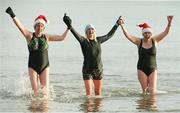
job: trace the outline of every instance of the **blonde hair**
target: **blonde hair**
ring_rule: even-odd
[[[93,34],[93,38],[96,42],[97,40],[96,36],[97,38],[97,36],[95,32]],[[86,31],[86,37],[89,42],[89,39]]]

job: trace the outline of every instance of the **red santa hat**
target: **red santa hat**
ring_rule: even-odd
[[[152,33],[152,29],[150,25],[146,23],[141,24],[137,25],[141,28],[142,28],[142,34],[146,32],[148,32]]]
[[[49,23],[49,22],[45,16],[43,15],[39,15],[35,20],[33,24],[34,28],[36,24],[41,23],[45,26]]]

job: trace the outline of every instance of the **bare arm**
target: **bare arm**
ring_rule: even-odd
[[[30,41],[32,36],[32,33],[26,29],[17,17],[15,16],[13,19],[14,22],[23,35],[26,39]]]
[[[67,36],[70,30],[68,29],[66,29],[64,33],[61,35],[48,35],[47,37],[49,41],[60,41],[64,40]]]
[[[164,38],[166,37],[164,36],[167,36],[170,30],[171,25],[173,17],[174,16],[167,16],[168,23],[167,26],[163,32],[156,36],[153,36],[153,40],[154,39],[156,43],[158,43]]]
[[[27,39],[29,42],[32,36],[32,33],[27,30],[23,25],[23,23],[22,25],[19,19],[18,19],[11,8],[12,7],[8,7],[5,12],[10,15],[10,16],[13,20],[13,21],[18,28],[26,39]]]
[[[121,27],[126,38],[133,43],[137,45],[141,44],[140,43],[140,38],[134,36],[129,33],[125,27],[124,24],[123,20],[122,19],[118,21],[118,22]]]

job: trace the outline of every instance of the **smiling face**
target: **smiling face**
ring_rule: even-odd
[[[41,34],[44,30],[45,28],[44,24],[40,23],[37,23],[34,28],[35,30],[36,35],[37,34]]]
[[[145,39],[150,39],[152,35],[152,33],[150,32],[144,32],[143,35]]]
[[[94,40],[95,38],[95,30],[93,28],[89,28],[86,33],[88,39]]]

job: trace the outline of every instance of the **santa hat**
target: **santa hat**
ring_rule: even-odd
[[[142,28],[142,34],[146,32],[148,32],[152,33],[152,30],[150,25],[146,23],[141,24],[137,25],[141,28]]]
[[[45,26],[49,23],[49,22],[45,16],[43,15],[39,15],[35,20],[33,24],[34,28],[36,24],[41,23]]]
[[[87,30],[91,28],[95,30],[95,27],[93,25],[89,24],[87,26],[86,24],[85,31],[86,34]]]

